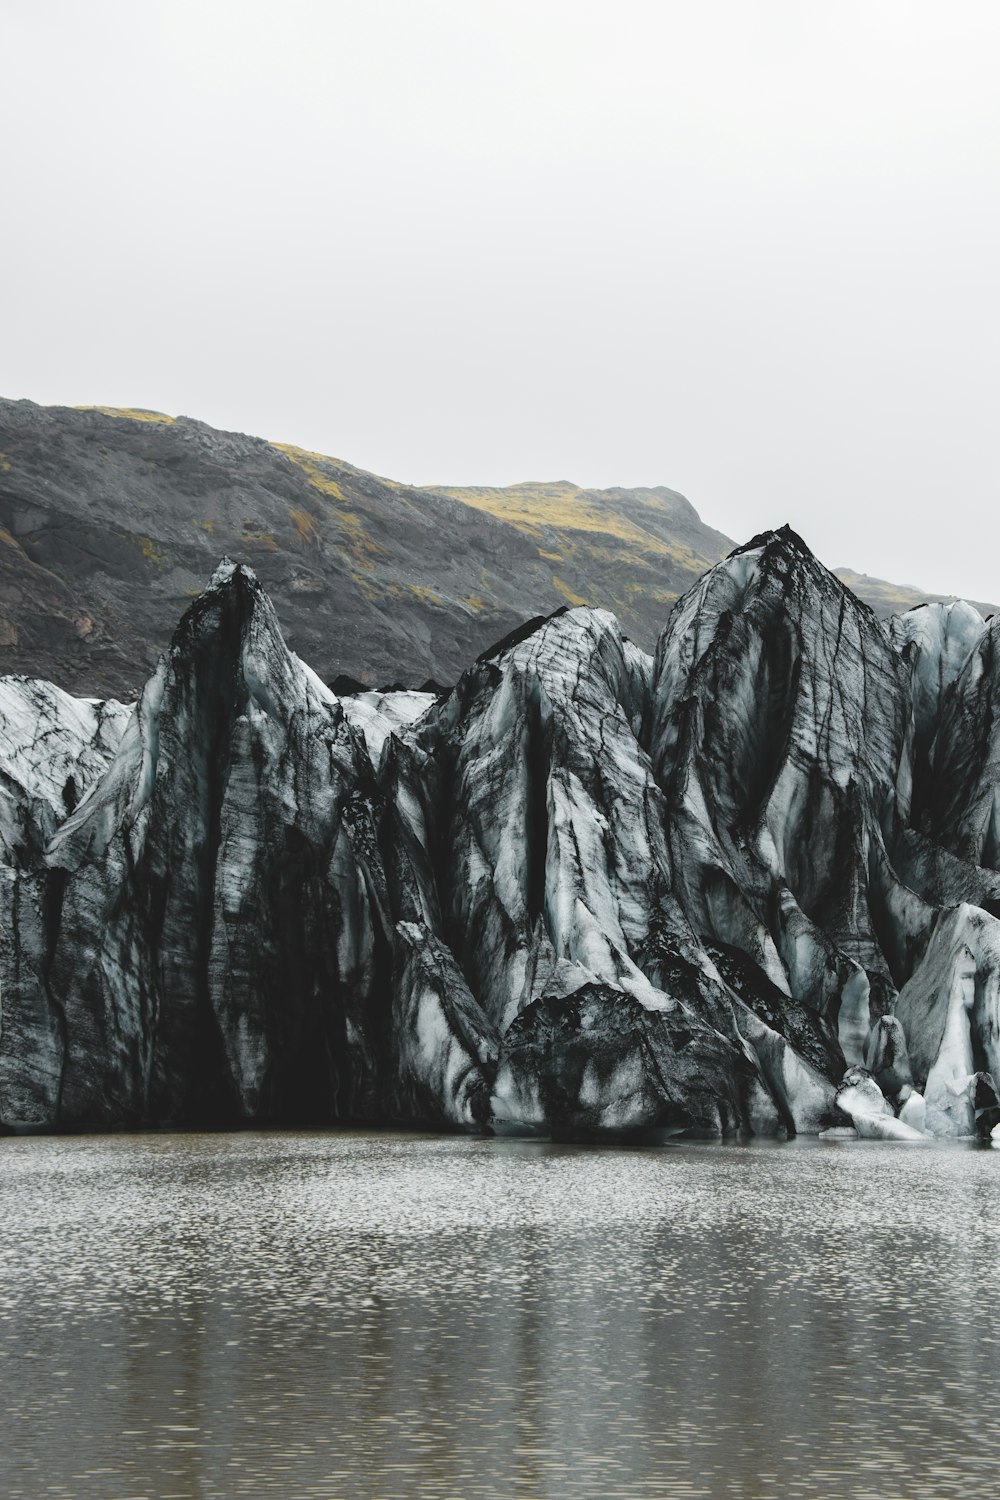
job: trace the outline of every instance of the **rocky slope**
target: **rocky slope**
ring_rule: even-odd
[[[249,569],[227,561],[188,611],[134,707],[76,699],[44,682],[16,677],[0,681],[0,1121],[7,1129],[363,1121],[558,1133],[796,1133],[848,1128],[879,1138],[986,1135],[1000,1117],[1000,855],[997,630],[969,606],[930,605],[882,622],[786,530],[758,537],[710,570],[675,606],[650,658],[606,611],[568,607],[485,650],[449,693],[335,694],[284,642],[273,606]]]
[[[733,545],[703,523],[684,497],[668,489],[587,491],[566,483],[487,489],[419,489],[390,482],[325,456],[148,412],[39,407],[27,401],[0,401],[0,671],[43,677],[72,692],[132,698],[154,667],[178,619],[223,553],[252,566],[270,594],[287,641],[329,683],[345,675],[374,687],[397,681],[453,683],[477,652],[524,620],[569,603],[609,608],[635,642],[651,651],[671,603]],[[876,580],[859,579],[851,585],[883,614],[919,600]]]

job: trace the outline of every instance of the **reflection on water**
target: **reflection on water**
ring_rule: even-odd
[[[1000,1431],[993,1409],[1000,1370],[1000,1153],[873,1144],[678,1145],[638,1152],[537,1143],[380,1135],[265,1134],[0,1140],[0,1489],[9,1499],[272,1496],[324,1500],[423,1497],[862,1497],[982,1496],[995,1493]]]

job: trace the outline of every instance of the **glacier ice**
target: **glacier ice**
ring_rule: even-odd
[[[579,607],[533,623],[473,663],[450,693],[360,692],[340,699],[283,642],[271,605],[248,568],[225,562],[189,610],[135,706],[75,699],[46,682],[0,679],[0,1125],[10,1130],[190,1124],[380,1122],[555,1133],[843,1134],[900,1140],[991,1135],[1000,1117],[1000,683],[995,630],[967,605],[926,606],[882,623],[787,528],[759,536],[707,573],[671,611],[652,660],[626,639],[610,613]]]

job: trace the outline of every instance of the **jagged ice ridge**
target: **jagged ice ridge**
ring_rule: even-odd
[[[1000,665],[997,630],[969,605],[929,605],[881,622],[786,529],[757,537],[707,573],[673,608],[652,660],[625,638],[612,614],[583,607],[561,611],[485,653],[447,695],[366,692],[340,699],[284,645],[272,608],[250,569],[225,562],[189,610],[135,707],[77,699],[38,679],[0,678],[0,1125],[13,1130],[201,1124],[381,1122],[551,1133],[795,1133],[845,1129],[876,1138],[988,1135],[1000,1119]]]

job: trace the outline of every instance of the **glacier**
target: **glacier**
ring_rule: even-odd
[[[449,692],[365,691],[339,697],[285,645],[271,604],[250,569],[225,561],[189,609],[135,705],[76,698],[39,679],[0,678],[0,1127],[10,1132],[196,1126],[378,1124],[587,1137],[851,1134],[874,1139],[990,1138],[1000,1121],[1000,624],[964,604],[929,604],[882,622],[787,527],[758,536],[707,572],[671,610],[652,659],[626,638],[611,613],[578,606],[529,623],[477,659]]]

